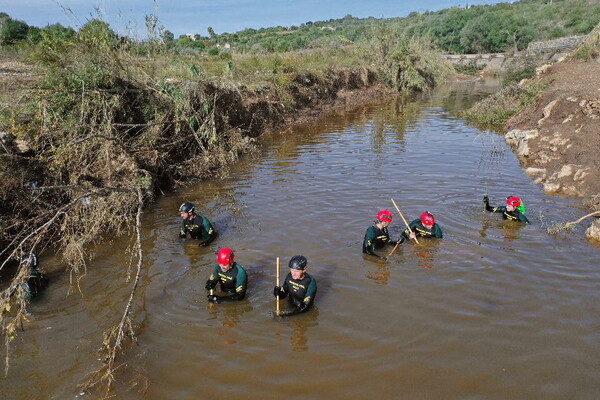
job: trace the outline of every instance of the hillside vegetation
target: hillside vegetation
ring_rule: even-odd
[[[600,21],[600,2],[596,0],[524,0],[517,2],[461,7],[421,13],[414,12],[403,18],[356,18],[349,14],[342,18],[322,21],[311,21],[295,26],[286,27],[280,26],[257,29],[246,29],[238,32],[217,34],[211,27],[207,33],[194,32],[175,38],[168,27],[161,26],[154,16],[146,16],[146,23],[157,40],[162,41],[169,52],[215,55],[222,53],[278,53],[306,49],[340,47],[371,40],[374,26],[382,23],[405,40],[416,39],[431,42],[437,50],[446,53],[479,53],[500,52],[525,49],[530,41],[552,39],[567,36],[588,34]],[[25,22],[13,20],[6,14],[0,12],[0,46],[19,43],[37,43],[49,32],[66,36],[74,34],[74,30],[55,24],[44,28],[30,27]]]

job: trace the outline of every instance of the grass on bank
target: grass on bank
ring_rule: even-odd
[[[399,40],[383,27],[377,41],[358,47],[316,50],[274,55],[170,55],[161,51],[141,53],[121,45],[104,22],[93,19],[69,39],[47,35],[23,56],[34,63],[40,82],[25,88],[0,107],[0,130],[27,144],[29,151],[19,154],[8,144],[0,150],[0,271],[10,261],[29,251],[41,252],[48,247],[62,255],[68,270],[76,276],[85,271],[86,263],[93,255],[93,244],[110,233],[130,232],[137,226],[142,205],[152,201],[157,194],[215,173],[217,169],[234,162],[239,155],[254,148],[253,138],[270,124],[280,123],[297,108],[311,103],[295,104],[297,98],[333,99],[352,67],[355,78],[368,69],[378,77],[371,82],[384,82],[399,90],[425,90],[439,82],[443,73],[450,70],[436,54],[421,44]],[[18,306],[0,314],[0,324],[8,346],[21,322],[27,302],[21,300]],[[111,384],[113,369],[109,364],[94,382]],[[121,342],[110,335],[108,349],[113,358]],[[2,291],[0,307],[10,305],[12,292]],[[26,273],[14,276],[11,287],[22,283]],[[140,266],[142,256],[133,255]]]
[[[534,103],[539,95],[546,89],[547,84],[534,81],[526,85],[520,86],[517,84],[512,84],[493,94],[484,99],[463,113],[463,117],[472,123],[485,128],[498,129],[512,117],[517,114],[529,105]]]

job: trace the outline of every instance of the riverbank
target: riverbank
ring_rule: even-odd
[[[513,148],[528,175],[549,194],[581,198],[583,205],[590,213],[578,220],[549,228],[549,232],[554,233],[569,229],[586,218],[600,216],[600,134],[600,77],[600,66],[598,62],[600,53],[600,27],[597,27],[577,49],[567,56],[554,63],[538,67],[534,77],[509,86],[480,102],[464,113],[466,119],[474,123],[500,130],[505,133],[506,140]],[[595,219],[585,233],[588,239],[600,243],[600,219]]]
[[[534,178],[536,183],[541,184],[546,193],[582,198],[584,204],[591,212],[600,210],[600,134],[600,95],[598,91],[600,87],[600,63],[573,60],[556,63],[539,70],[537,80],[547,88],[540,93],[536,102],[511,118],[505,125],[507,143],[512,145],[526,169],[526,173]],[[586,232],[586,236],[595,240],[600,240],[600,220],[595,220]]]

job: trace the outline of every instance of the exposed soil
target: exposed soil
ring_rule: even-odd
[[[539,79],[549,85],[537,102],[509,120],[505,126],[507,131],[517,129],[521,131],[529,131],[529,137],[521,141],[520,148],[517,140],[514,144],[528,174],[536,177],[536,183],[543,184],[545,193],[582,197],[585,205],[593,211],[600,210],[600,62],[563,61],[544,68],[539,73]]]

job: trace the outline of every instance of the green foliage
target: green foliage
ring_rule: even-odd
[[[27,36],[29,30],[29,26],[24,22],[19,20],[15,20],[11,18],[5,13],[0,13],[0,46],[16,44],[19,41],[24,40]]]
[[[470,122],[488,128],[498,128],[509,120],[508,119],[521,111],[527,106],[534,103],[539,95],[546,89],[547,85],[538,82],[534,82],[526,86],[522,87],[515,85],[511,85],[496,93],[488,97],[463,113],[464,117]]]
[[[363,44],[363,50],[367,58],[376,64],[380,70],[384,80],[397,90],[413,90],[422,91],[435,86],[441,78],[450,73],[451,67],[443,61],[436,52],[415,40],[407,40],[400,38],[398,31],[392,29],[382,22],[373,27],[372,41]]]
[[[600,55],[600,24],[598,24],[585,41],[579,45],[577,49],[573,53],[573,58],[586,61],[597,59]]]
[[[523,79],[528,79],[534,77],[536,74],[535,68],[530,67],[515,71],[510,71],[503,77],[502,84],[504,86],[510,86],[511,84],[518,83]]]
[[[158,18],[153,14],[146,16],[147,39],[136,47],[140,54],[149,54],[169,50],[182,54],[194,54],[216,46],[229,44],[235,53],[280,53],[305,49],[324,48],[337,48],[374,39],[372,25],[376,22],[383,23],[405,40],[417,39],[422,42],[431,41],[439,51],[447,53],[480,53],[522,50],[533,40],[547,40],[565,36],[587,34],[600,22],[600,5],[597,0],[528,0],[510,3],[464,7],[455,7],[434,12],[413,12],[404,18],[391,18],[385,19],[345,17],[323,21],[307,22],[298,26],[285,27],[281,26],[257,29],[247,29],[233,33],[217,34],[212,28],[208,28],[208,36],[196,35],[196,41],[184,36],[177,39],[159,23]],[[22,32],[18,30],[10,34],[11,42],[23,40]],[[40,37],[36,32],[31,32],[31,38]],[[0,19],[11,18],[5,14]]]
[[[486,64],[483,64],[477,65],[477,62],[474,60],[472,60],[466,64],[462,65],[454,65],[454,69],[459,73],[470,75],[475,75],[481,71],[486,67]]]

